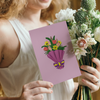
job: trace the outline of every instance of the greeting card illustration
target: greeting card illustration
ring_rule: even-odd
[[[36,56],[36,60],[35,57],[31,60],[34,62],[35,62],[33,66],[35,67],[33,68],[37,68],[37,63],[38,65],[40,71],[41,77],[44,81],[48,81],[54,83],[52,84],[57,84],[73,78],[77,77],[81,75],[80,71],[75,54],[72,52],[73,48],[72,44],[68,30],[67,26],[66,21],[62,22],[61,22],[44,27],[37,29],[36,29],[29,31],[31,39],[30,44],[31,46],[31,42],[32,40],[33,51],[34,49],[33,55]],[[32,55],[31,53],[30,57]]]
[[[48,37],[45,38],[49,41],[44,42],[46,43],[40,48],[44,48],[42,49],[46,52],[45,53],[49,59],[50,58],[53,62],[54,60],[54,65],[53,63],[54,67],[58,68],[56,69],[60,69],[64,68],[64,66],[65,60],[63,60],[64,50],[66,46],[62,46],[62,42],[57,39],[56,40],[54,35],[52,39],[52,37],[48,38]]]

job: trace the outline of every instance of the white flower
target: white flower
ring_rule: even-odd
[[[83,10],[81,11],[85,11],[87,10],[81,7],[77,10],[79,11]]]
[[[88,33],[83,34],[84,37],[88,42],[90,38],[93,38],[91,37],[95,35],[90,33],[92,32],[90,31],[86,32]]]
[[[74,24],[70,30],[69,28],[69,32],[71,39],[71,40],[76,38],[75,34],[77,33],[78,29],[76,25]]]
[[[95,41],[96,39],[99,43],[100,41],[100,27],[99,27],[95,29],[94,33]]]
[[[70,29],[69,28],[69,32],[71,39],[75,39],[75,31]]]
[[[94,38],[90,38],[88,42],[88,45],[95,45],[97,43],[95,39]]]
[[[73,15],[76,11],[77,10],[73,10],[69,8],[65,9],[67,10],[63,10],[61,9],[59,13],[55,13],[57,14],[55,15],[57,19],[53,22],[67,21],[71,21],[74,20],[74,16]]]
[[[89,27],[85,24],[82,24],[81,27],[80,31],[83,32],[81,31],[86,31],[88,28]]]
[[[87,41],[83,38],[80,37],[79,39],[78,37],[77,44],[79,48],[84,48],[82,49],[87,48]]]
[[[100,14],[98,14],[98,10],[94,11],[95,10],[91,10],[90,12],[92,16],[96,17],[94,18],[99,18],[100,20]]]
[[[80,59],[82,55],[85,56],[86,56],[87,51],[83,49],[76,49],[75,52],[75,54],[78,60]]]

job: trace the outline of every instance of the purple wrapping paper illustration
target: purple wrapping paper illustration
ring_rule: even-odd
[[[47,55],[48,57],[49,58],[55,62],[53,65],[59,69],[62,69],[64,66],[64,62],[63,58],[64,52],[63,50],[57,50],[55,51],[48,52],[50,53]]]
[[[41,77],[44,81],[48,81],[53,83],[54,85],[65,81],[79,76],[81,75],[80,71],[75,54],[71,52],[73,48],[70,37],[66,23],[66,21],[62,22],[61,22],[44,27],[37,29],[36,29],[29,31],[31,39],[30,44],[31,46],[31,42],[32,40],[32,44],[34,52],[33,51],[34,56],[36,56],[36,60],[35,57],[32,59],[29,60],[32,60],[33,63],[34,61],[33,66],[36,70],[37,69],[36,73],[38,73],[38,69],[37,67],[39,67]],[[28,49],[28,50],[30,54],[30,49]],[[32,73],[34,72],[32,71],[31,71]],[[32,55],[31,53],[30,56]],[[29,70],[31,70],[30,68]],[[38,63],[38,66],[37,65]]]
[[[55,62],[53,65],[57,68],[60,69],[64,68],[64,65],[65,61],[63,59],[64,51],[62,50],[55,50],[57,51],[53,51],[49,52],[48,56],[47,54],[48,58],[49,58]]]

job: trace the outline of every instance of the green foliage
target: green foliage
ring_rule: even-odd
[[[46,37],[46,39],[50,41],[51,45],[53,45],[52,40],[50,38]]]
[[[91,22],[91,26],[94,33],[95,28],[99,27],[100,25],[100,20],[97,18],[92,18]]]
[[[53,36],[53,40],[55,40],[55,36]]]
[[[46,55],[49,54],[50,50],[49,50],[45,52]]]
[[[73,24],[71,21],[70,22],[66,22],[69,29],[71,29],[71,28]]]
[[[66,46],[62,47],[63,46],[59,46],[58,49],[59,50],[64,50]]]
[[[45,45],[40,48],[47,47],[49,47]]]

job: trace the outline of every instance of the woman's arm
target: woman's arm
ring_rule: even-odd
[[[4,97],[0,97],[0,100],[20,100],[20,98],[12,98]]]

